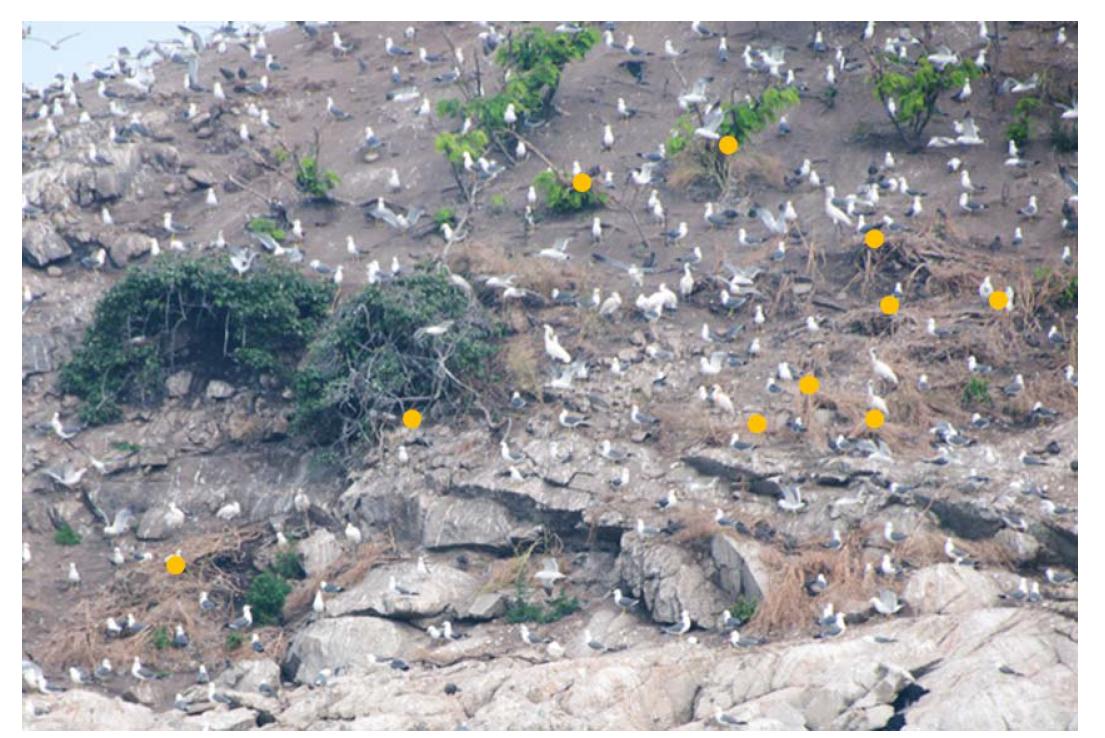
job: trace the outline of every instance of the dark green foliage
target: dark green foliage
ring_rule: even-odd
[[[329,199],[331,190],[341,182],[339,176],[331,170],[321,170],[316,157],[306,156],[299,160],[297,167],[296,184],[301,191],[313,198],[322,200]]]
[[[1052,122],[1050,133],[1050,143],[1057,152],[1062,153],[1073,153],[1078,151],[1078,127],[1076,122],[1066,127],[1060,118]]]
[[[1061,308],[1076,308],[1078,304],[1078,289],[1077,276],[1073,276],[1056,299],[1056,304]]]
[[[111,444],[112,448],[119,451],[130,454],[132,453],[136,453],[142,449],[140,445],[125,441],[116,441]]]
[[[297,407],[294,424],[299,429],[310,434],[318,444],[349,443],[373,437],[388,415],[396,416],[415,406],[428,418],[438,408],[451,412],[462,411],[473,394],[472,384],[488,384],[498,375],[493,360],[504,329],[476,302],[470,302],[466,294],[449,281],[446,269],[422,266],[410,275],[387,283],[371,285],[344,303],[340,311],[311,345],[295,384]],[[419,329],[448,321],[454,321],[445,334],[436,337],[418,333]]]
[[[225,647],[227,651],[232,651],[236,650],[242,646],[244,642],[243,636],[240,633],[232,632],[227,635],[225,642]]]
[[[1006,129],[1006,138],[1014,140],[1018,147],[1025,147],[1031,136],[1031,113],[1039,107],[1040,103],[1038,98],[1029,96],[1021,98],[1015,105],[1013,119]]]
[[[747,623],[755,615],[758,605],[757,600],[751,597],[740,597],[730,609],[730,615],[742,624]]]
[[[935,111],[939,95],[943,92],[961,88],[967,80],[979,76],[980,71],[969,58],[959,63],[946,65],[942,70],[937,70],[925,57],[921,57],[914,68],[907,66],[893,55],[886,55],[880,65],[876,67],[872,80],[875,96],[886,106],[888,99],[895,99],[897,111],[891,120],[899,134],[907,145],[919,148],[924,129]]]
[[[444,154],[454,168],[462,166],[465,152],[474,160],[482,156],[487,149],[489,142],[488,136],[483,130],[476,128],[463,135],[449,132],[439,133],[435,139],[435,150]]]
[[[286,233],[273,219],[261,217],[256,217],[249,221],[247,225],[247,230],[253,233],[264,233],[269,235],[278,242],[283,242],[286,237]]]
[[[306,572],[302,563],[302,555],[298,552],[293,550],[279,551],[274,558],[273,571],[282,578],[292,580],[300,580],[306,578]]]
[[[980,404],[991,404],[988,382],[982,378],[976,377],[971,377],[965,385],[963,390],[962,401],[965,406]]]
[[[75,532],[68,523],[63,523],[55,530],[54,541],[57,545],[66,546],[71,546],[78,545],[81,541],[80,535]]]
[[[255,624],[262,625],[272,625],[280,623],[285,599],[292,587],[283,577],[272,571],[265,571],[253,578],[246,596],[246,601],[251,607]]]
[[[544,606],[529,602],[520,588],[517,598],[512,601],[505,614],[506,622],[515,623],[532,622],[542,624],[552,623],[565,617],[579,610],[581,605],[577,598],[561,594],[549,601]]]
[[[153,403],[161,398],[166,375],[186,363],[236,379],[250,379],[263,372],[285,378],[328,312],[333,285],[310,279],[270,259],[239,278],[223,260],[186,258],[167,254],[147,269],[132,268],[100,301],[80,346],[60,372],[60,390],[82,398],[81,419],[90,425],[110,422],[121,417],[121,402]]]
[[[570,184],[564,184],[553,171],[543,170],[534,180],[534,186],[543,195],[545,207],[552,212],[561,214],[576,213],[600,207],[606,204],[606,195],[597,192],[593,187],[586,192],[579,192]]]
[[[167,627],[162,625],[153,630],[152,635],[152,644],[156,650],[163,650],[170,646],[170,639]]]

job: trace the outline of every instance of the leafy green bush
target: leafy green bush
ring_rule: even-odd
[[[915,67],[909,67],[892,54],[887,54],[875,68],[872,79],[875,97],[881,101],[885,110],[888,99],[894,99],[897,107],[896,114],[889,117],[904,142],[911,147],[920,147],[924,129],[935,111],[938,98],[942,92],[961,88],[967,80],[979,76],[980,71],[969,58],[959,63],[946,65],[942,70],[937,70],[926,57],[921,57]]]
[[[980,404],[991,404],[991,399],[989,393],[989,387],[987,381],[979,377],[971,377],[965,385],[963,390],[962,401],[965,406]]]
[[[306,194],[316,199],[324,200],[330,198],[330,191],[340,183],[340,177],[332,170],[321,170],[316,157],[306,156],[299,160],[297,167],[296,184],[299,189]]]
[[[318,444],[349,443],[374,436],[389,414],[393,417],[416,405],[426,417],[440,406],[454,412],[463,410],[474,395],[473,384],[489,383],[499,374],[493,361],[504,329],[486,311],[449,280],[448,270],[438,267],[418,267],[414,273],[390,282],[369,286],[346,302],[310,347],[295,382],[296,403],[295,427],[309,433]],[[435,337],[419,330],[450,322],[444,333]]]
[[[283,242],[287,234],[273,219],[260,217],[257,217],[250,220],[247,224],[247,230],[253,233],[263,233],[269,235],[278,242]]]
[[[253,578],[246,596],[246,602],[251,606],[254,623],[261,625],[279,624],[282,616],[282,611],[287,594],[291,591],[292,587],[283,577],[272,571],[265,571]]]
[[[1025,147],[1031,136],[1031,113],[1039,107],[1040,101],[1037,97],[1022,97],[1014,107],[1013,119],[1006,129],[1006,138],[1015,141],[1018,147]]]
[[[63,522],[56,530],[54,536],[54,541],[57,545],[66,546],[71,546],[78,545],[81,541],[81,537],[71,528],[69,524]]]
[[[133,268],[100,299],[81,344],[60,371],[60,390],[83,399],[80,414],[84,423],[101,424],[119,419],[121,402],[153,403],[162,397],[165,376],[186,362],[232,378],[252,378],[263,372],[283,378],[290,374],[295,362],[328,313],[333,288],[330,283],[311,280],[286,266],[268,259],[239,278],[223,260],[181,257],[168,253],[147,269]]]
[[[747,623],[755,615],[758,605],[757,599],[750,597],[740,597],[730,609],[730,615],[742,624]]]
[[[690,158],[696,178],[705,178],[712,181],[719,190],[725,190],[733,157],[721,153],[716,140],[695,137],[694,131],[705,123],[701,112],[695,108],[678,117],[666,143],[666,151],[669,158]],[[721,119],[717,129],[719,137],[734,136],[742,147],[746,146],[751,135],[759,132],[776,121],[784,110],[799,103],[799,95],[796,89],[789,87],[776,88],[772,87],[765,90],[759,97],[737,103],[722,103],[720,107]]]
[[[439,227],[444,224],[454,225],[456,221],[456,216],[455,211],[451,208],[445,207],[436,211],[433,217],[434,223]]]
[[[578,599],[574,597],[570,597],[563,593],[551,600],[544,606],[529,602],[521,591],[511,603],[506,611],[505,616],[507,622],[514,623],[532,622],[542,624],[552,623],[565,617],[579,610],[581,605]]]
[[[1073,308],[1078,306],[1078,280],[1077,276],[1072,276],[1055,301],[1060,308]]]
[[[463,135],[449,132],[439,133],[435,139],[435,150],[444,154],[453,167],[458,168],[463,164],[463,156],[466,151],[473,160],[477,159],[485,153],[489,144],[489,137],[483,130],[476,128]]]
[[[225,647],[227,651],[232,651],[236,650],[242,646],[244,642],[243,636],[239,633],[235,632],[230,632],[225,639]]]
[[[548,170],[543,170],[534,180],[534,186],[543,195],[545,208],[556,213],[576,213],[604,206],[606,202],[606,196],[596,191],[594,187],[585,192],[579,192],[570,184],[564,184],[555,172]]]
[[[157,627],[152,633],[152,644],[156,650],[163,650],[169,647],[170,643],[170,638],[166,626],[162,625]]]
[[[1062,119],[1057,119],[1051,123],[1050,138],[1050,143],[1055,150],[1060,153],[1070,153],[1077,152],[1078,148],[1078,128],[1077,123],[1073,123],[1069,126],[1064,126]]]
[[[304,579],[307,575],[302,562],[302,556],[298,551],[290,550],[278,552],[275,557],[273,567],[273,571],[282,578],[290,580],[299,580]]]

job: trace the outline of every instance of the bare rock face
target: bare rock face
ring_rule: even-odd
[[[209,381],[205,393],[207,398],[221,400],[227,399],[233,396],[235,392],[235,388],[227,382],[218,379]]]
[[[769,570],[761,559],[761,544],[754,541],[739,540],[730,535],[718,533],[711,540],[711,554],[719,572],[719,580],[724,590],[734,599],[738,596],[745,596],[753,598],[758,601],[763,599],[768,591],[770,576]]]
[[[308,575],[315,576],[326,570],[329,566],[341,556],[342,550],[342,544],[335,535],[326,529],[317,529],[309,536],[298,543],[298,551],[303,555],[303,566]]]
[[[1000,588],[993,578],[968,567],[948,563],[926,567],[912,574],[903,593],[903,597],[917,613],[959,613],[984,608],[996,601]]]
[[[327,617],[313,623],[298,633],[292,642],[285,660],[284,673],[299,683],[311,683],[321,669],[339,670],[370,669],[377,666],[371,657],[390,657],[409,652],[418,641],[424,640],[424,635],[415,628],[383,618],[364,616],[360,617]]]
[[[327,605],[327,613],[333,617],[353,613],[371,613],[401,619],[438,616],[447,613],[454,617],[465,610],[480,586],[480,581],[468,573],[445,566],[436,566],[431,576],[419,576],[413,566],[406,563],[372,569],[361,582],[333,598]],[[390,580],[394,577],[399,587],[417,594],[403,595],[390,591]]]
[[[136,534],[139,540],[150,541],[164,540],[169,537],[172,530],[165,521],[165,515],[169,510],[167,506],[157,506],[146,511],[141,517]]]
[[[279,686],[280,668],[272,659],[262,658],[243,660],[236,662],[228,669],[222,672],[216,680],[217,684],[245,693],[256,693],[262,682],[274,687]]]
[[[498,548],[509,548],[510,534],[518,528],[519,523],[504,506],[492,500],[475,498],[469,499],[448,497],[432,499],[429,503],[425,512],[423,532],[423,545],[431,549],[458,546],[484,546]]]
[[[170,398],[180,398],[186,396],[189,391],[193,377],[192,372],[185,370],[181,370],[170,375],[166,381],[166,391]]]
[[[150,238],[138,233],[115,233],[109,229],[100,233],[100,241],[107,250],[113,262],[118,265],[123,266],[149,253],[151,249]]]
[[[621,554],[618,563],[621,580],[629,584],[634,595],[641,595],[654,620],[669,623],[679,621],[681,610],[686,609],[695,623],[703,627],[713,627],[720,612],[731,604],[734,596],[723,591],[707,578],[703,564],[691,549],[672,543],[641,541],[635,532],[623,534]]]
[[[72,251],[68,244],[61,238],[50,224],[41,220],[29,220],[23,222],[23,259],[35,267],[43,268],[52,263],[71,256]]]
[[[142,705],[126,702],[118,697],[111,697],[87,689],[76,689],[49,696],[34,694],[24,696],[25,709],[28,703],[49,707],[49,714],[32,717],[28,715],[29,710],[24,709],[24,728],[39,730],[111,730],[138,731],[154,729],[157,715],[150,709]]]

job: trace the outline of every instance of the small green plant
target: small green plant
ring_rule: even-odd
[[[297,167],[296,184],[301,191],[315,199],[322,200],[330,199],[330,191],[340,183],[340,178],[333,170],[321,170],[316,157],[306,156],[299,160]]]
[[[966,406],[981,404],[991,404],[991,399],[989,393],[989,386],[987,381],[979,377],[971,377],[964,386],[962,398],[963,404]]]
[[[283,242],[286,238],[286,233],[283,229],[279,227],[275,220],[269,218],[259,217],[255,217],[248,222],[247,226],[247,230],[253,233],[262,233],[270,235],[273,239],[279,242]]]
[[[1018,147],[1024,147],[1031,138],[1031,114],[1040,106],[1040,100],[1035,97],[1029,96],[1019,99],[1014,108],[1013,118],[1006,130],[1006,138],[1015,141]]]
[[[543,606],[529,602],[525,596],[524,589],[519,587],[516,598],[512,601],[505,614],[506,622],[515,623],[530,622],[544,624],[555,622],[579,610],[581,605],[577,598],[568,596],[562,593]]]
[[[69,524],[63,522],[55,531],[54,540],[57,545],[66,546],[74,546],[79,544],[82,540],[79,534],[74,531]]]
[[[1078,304],[1078,280],[1077,276],[1073,276],[1056,299],[1056,304],[1061,308],[1075,308]]]
[[[242,635],[236,632],[231,632],[226,636],[225,645],[226,650],[231,652],[236,650],[242,646],[244,642],[244,639]]]
[[[129,454],[138,453],[141,449],[141,445],[125,441],[116,441],[111,444],[112,448],[121,452]]]
[[[273,568],[274,572],[285,579],[292,580],[300,580],[306,578],[307,574],[303,566],[302,560],[302,556],[298,551],[292,550],[278,552],[275,556]]]
[[[507,202],[505,196],[499,192],[495,194],[491,195],[488,201],[489,206],[492,211],[497,214],[504,212],[507,208]]]
[[[167,627],[162,625],[157,627],[152,634],[152,643],[155,649],[159,650],[163,650],[169,647],[170,643],[170,639]]]
[[[923,131],[934,114],[941,93],[962,87],[967,80],[978,77],[980,72],[971,59],[937,68],[923,55],[914,67],[907,66],[891,53],[883,56],[880,62],[876,64],[871,80],[875,97],[880,100],[889,118],[905,144],[915,149],[921,148]],[[889,100],[895,101],[896,111],[891,115]]]
[[[596,191],[594,187],[585,192],[579,192],[569,183],[563,183],[555,172],[548,170],[543,170],[534,180],[534,186],[541,193],[544,200],[544,206],[551,212],[562,214],[576,213],[604,206],[606,202],[606,195]]]
[[[1078,129],[1077,122],[1065,127],[1062,120],[1058,119],[1052,122],[1050,132],[1050,142],[1053,148],[1059,153],[1073,153],[1078,151]]]
[[[277,147],[273,153],[275,158],[278,163],[282,165],[288,161],[290,157],[290,153],[286,149],[282,147]]]
[[[454,225],[456,221],[456,216],[455,212],[452,208],[444,207],[435,212],[433,218],[435,224],[440,227],[441,225],[446,224]]]
[[[730,609],[730,615],[734,618],[741,624],[747,623],[755,615],[758,605],[757,599],[751,597],[741,596]]]
[[[254,623],[261,625],[274,625],[280,623],[285,600],[292,587],[283,577],[273,571],[267,571],[259,574],[253,578],[246,595],[246,602],[251,606]]]

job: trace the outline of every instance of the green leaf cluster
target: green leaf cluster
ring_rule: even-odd
[[[223,260],[167,254],[146,268],[133,268],[97,303],[92,322],[70,360],[60,369],[59,386],[62,392],[78,396],[83,401],[79,412],[84,423],[99,424],[119,419],[123,402],[153,403],[161,399],[167,374],[179,367],[192,364],[234,379],[251,379],[265,372],[287,380],[296,361],[327,316],[333,288],[329,283],[313,281],[282,264],[268,259],[239,278]]]
[[[316,158],[311,156],[306,156],[297,161],[296,184],[301,191],[315,199],[329,199],[331,190],[335,188],[340,182],[339,176],[332,170],[322,170]]]
[[[286,239],[287,233],[281,228],[280,228],[276,221],[270,218],[260,217],[255,217],[248,222],[246,227],[249,232],[261,234],[262,233],[267,234],[278,242],[282,242]]]
[[[246,601],[251,607],[254,623],[258,625],[275,625],[281,622],[283,608],[286,597],[293,587],[282,577],[273,571],[267,571],[259,574],[252,579],[246,595]]]
[[[318,444],[343,443],[374,437],[383,417],[415,406],[427,417],[438,405],[459,411],[467,395],[463,386],[490,382],[497,374],[492,360],[505,329],[449,279],[448,271],[439,267],[425,267],[393,281],[370,285],[346,302],[311,345],[295,381],[296,411],[293,426],[310,434]],[[419,329],[453,320],[453,324],[439,337],[416,333]]]
[[[917,144],[936,107],[936,103],[941,93],[960,88],[970,79],[978,77],[981,72],[971,59],[965,59],[958,63],[945,65],[940,71],[923,56],[913,68],[905,65],[895,55],[887,54],[885,62],[887,66],[876,71],[873,81],[873,94],[884,103],[892,97],[896,104],[895,125],[907,143]]]
[[[548,170],[543,170],[534,180],[534,186],[543,197],[545,207],[552,212],[560,214],[576,213],[601,207],[606,204],[606,195],[599,192],[593,187],[586,192],[579,192],[572,185],[562,183],[555,172]]]

